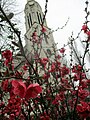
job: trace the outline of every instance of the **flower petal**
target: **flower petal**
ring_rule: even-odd
[[[42,89],[40,85],[36,83],[37,84],[30,84],[27,89],[25,97],[28,101],[29,98],[33,98],[37,97],[38,94],[42,92]]]

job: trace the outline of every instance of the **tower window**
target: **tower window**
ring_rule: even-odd
[[[43,22],[41,14],[39,12],[39,14],[41,20],[41,24]]]
[[[39,24],[42,24],[42,20],[41,13],[38,13],[37,11],[37,15]]]
[[[32,26],[32,20],[30,12],[28,17],[27,15],[27,17],[29,28]]]
[[[32,20],[30,12],[29,14],[29,19],[32,27]]]
[[[27,18],[29,27],[30,29],[30,23],[28,15]]]

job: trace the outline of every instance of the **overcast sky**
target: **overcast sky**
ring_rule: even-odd
[[[85,1],[87,0],[48,0],[48,12],[46,17],[48,26],[49,27],[53,30],[55,30],[59,27],[61,28],[66,22],[68,20],[68,16],[70,18],[68,23],[66,27],[63,28],[65,29],[59,30],[53,34],[54,36],[55,42],[57,43],[58,41],[58,46],[63,47],[64,42],[65,43],[67,43],[68,39],[68,36],[69,38],[73,30],[75,36],[76,35],[77,35],[81,28],[83,23],[84,23],[85,17],[84,8],[85,10]],[[17,0],[19,5],[20,5],[20,7],[23,11],[26,2],[28,1],[26,0]],[[45,5],[45,1],[47,0],[36,0],[41,6],[43,11],[44,11]],[[23,19],[22,21],[24,22]]]

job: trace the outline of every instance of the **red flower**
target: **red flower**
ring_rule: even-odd
[[[14,118],[9,120],[14,120],[15,118],[16,117],[20,114],[21,110],[21,100],[22,99],[18,98],[13,97],[15,98],[10,98],[8,101],[8,103],[4,110],[6,110],[3,112],[8,113],[10,114],[8,114],[10,119],[12,117]]]
[[[43,79],[47,79],[46,80],[50,77],[49,71],[48,73],[43,74],[42,78],[43,76]]]
[[[89,32],[88,30],[86,34],[90,37],[90,30]]]
[[[54,72],[56,68],[56,66],[54,62],[52,62],[51,69],[50,68],[49,72]]]
[[[2,89],[6,92],[8,92],[8,88],[9,82],[10,81],[6,80],[2,82]]]
[[[88,118],[86,117],[90,116],[90,107],[88,103],[84,102],[81,101],[80,104],[77,105],[77,111],[82,118]]]
[[[22,68],[24,71],[28,70],[28,65],[25,64]]]
[[[43,26],[42,25],[42,30],[41,30],[44,34],[46,32],[46,28]]]
[[[64,47],[63,49],[62,47],[60,50],[60,53],[64,53],[65,51]]]
[[[40,61],[43,66],[45,67],[48,61],[48,58],[42,58]]]
[[[87,82],[88,85],[90,85],[90,79],[88,79]]]
[[[13,70],[14,67],[12,63],[12,65],[10,64],[12,61],[12,52],[9,50],[7,50],[3,52],[2,53],[3,58],[5,58],[4,64],[6,65],[4,66],[10,67],[8,68]]]
[[[28,101],[29,98],[33,98],[37,97],[38,94],[42,92],[42,89],[39,84],[35,83],[36,84],[30,84],[26,89],[26,85],[21,81],[12,80],[12,90],[15,95],[17,95],[22,98],[26,98]]]
[[[36,31],[32,33],[34,34],[31,36],[37,36],[37,32]]]
[[[3,52],[2,55],[2,56],[8,60],[10,62],[12,59],[12,52],[9,50],[7,50]]]
[[[68,68],[65,66],[64,65],[61,69],[61,74],[63,78],[64,76],[69,74],[70,71],[69,68]]]
[[[35,83],[37,84],[30,84],[27,89],[25,97],[28,101],[29,98],[33,98],[37,97],[38,94],[42,92],[42,89],[39,84]]]
[[[46,115],[47,116],[42,116],[41,115],[40,120],[50,120],[50,117]]]
[[[72,72],[77,73],[81,72],[82,70],[82,66],[80,65],[75,65],[74,67],[73,65]]]
[[[26,92],[26,88],[25,84],[21,81],[17,82],[19,81],[13,80],[12,79],[13,92],[14,94],[20,96],[22,99],[24,97]]]
[[[82,29],[86,34],[88,27],[88,26],[84,24],[82,27]]]
[[[80,100],[85,99],[86,99],[87,96],[89,96],[89,91],[81,89],[79,90],[78,91],[78,96],[82,99]]]

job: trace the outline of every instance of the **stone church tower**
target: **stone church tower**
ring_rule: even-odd
[[[52,33],[51,32],[50,27],[49,29],[46,22],[46,18],[44,21],[44,23],[43,20],[44,14],[43,14],[41,6],[34,0],[27,0],[27,2],[25,6],[25,22],[26,28],[25,41],[26,43],[25,48],[25,52],[28,56],[28,54],[33,56],[33,52],[35,56],[35,51],[37,51],[40,56],[40,57],[44,57],[48,56],[51,57],[51,54],[53,50],[52,46],[56,45],[55,44]],[[43,24],[43,26],[45,30],[45,32],[42,32],[42,22]],[[35,38],[33,40],[33,33],[34,35]]]

